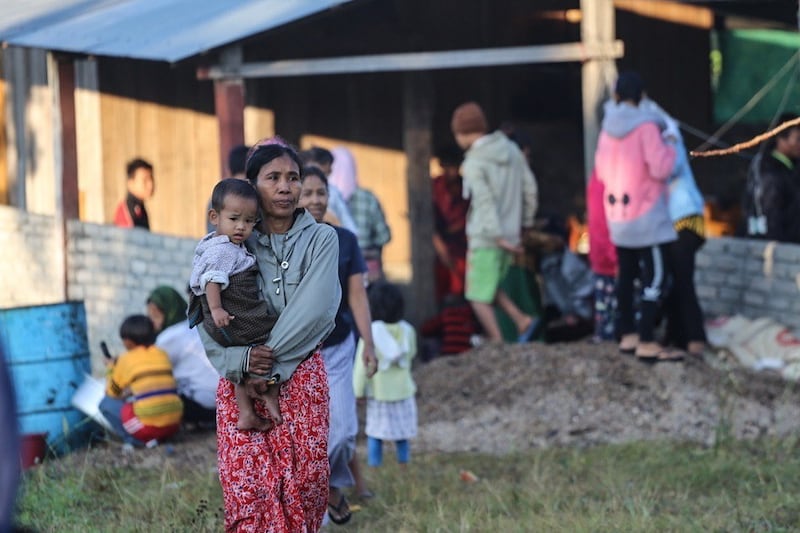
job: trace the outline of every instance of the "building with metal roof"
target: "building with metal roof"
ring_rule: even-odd
[[[183,0],[67,0],[30,0],[25,2],[5,2],[0,5],[0,41],[9,45],[80,54],[162,61],[174,63],[347,3],[351,0],[237,0],[213,1]]]

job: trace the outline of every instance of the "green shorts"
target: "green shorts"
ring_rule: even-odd
[[[476,248],[468,251],[467,260],[466,277],[465,298],[470,301],[490,304],[494,302],[497,291],[511,264],[511,256],[503,250],[494,248]]]

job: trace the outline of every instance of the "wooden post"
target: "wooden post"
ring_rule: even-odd
[[[594,165],[594,156],[600,129],[600,119],[602,104],[610,96],[609,89],[616,76],[616,69],[613,58],[596,58],[586,60],[582,66],[582,87],[585,177],[587,181]],[[615,16],[613,0],[581,0],[582,22],[581,21],[582,41],[585,46],[613,43],[615,38]]]
[[[77,138],[75,114],[75,66],[73,58],[57,58],[58,86],[58,97],[60,109],[61,133],[61,207],[64,220],[79,219],[79,199],[78,176]]]
[[[412,280],[406,309],[410,320],[417,326],[436,312],[435,306],[433,273],[434,255],[431,237],[434,228],[432,208],[432,200],[430,170],[434,92],[434,85],[428,72],[409,72],[404,75],[403,98],[403,145],[407,161],[408,202],[411,237],[411,252]]]
[[[227,166],[227,160],[230,150],[235,146],[244,143],[244,83],[241,77],[232,77],[214,81],[215,110],[219,127],[221,172],[219,176],[227,176],[229,172]],[[221,58],[223,67],[232,72],[237,72],[242,62],[242,51],[240,46],[233,46],[222,51]]]

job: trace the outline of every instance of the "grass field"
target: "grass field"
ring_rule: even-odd
[[[753,532],[800,531],[800,457],[796,440],[737,442],[723,439],[723,444],[712,448],[661,442],[596,447],[588,449],[545,449],[499,457],[473,454],[416,455],[407,469],[396,466],[390,453],[385,467],[367,470],[368,480],[377,494],[344,526],[329,525],[327,531],[376,532],[514,532],[551,531],[580,532],[707,532]],[[66,469],[53,460],[29,471],[23,480],[18,524],[40,532],[101,532],[222,531],[221,493],[214,473],[204,466],[182,471],[171,467],[151,469],[93,468],[88,454],[85,466]],[[471,483],[461,480],[460,471],[472,471],[479,479]]]

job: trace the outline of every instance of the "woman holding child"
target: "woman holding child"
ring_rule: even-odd
[[[332,330],[342,293],[337,279],[338,245],[335,231],[329,226],[317,223],[305,210],[297,208],[301,187],[301,163],[295,151],[278,138],[259,142],[251,149],[246,166],[247,179],[259,193],[262,219],[245,245],[256,257],[261,280],[261,293],[276,321],[265,345],[223,347],[213,340],[203,328],[198,328],[209,358],[223,377],[217,391],[217,429],[219,474],[224,498],[226,531],[288,532],[319,530],[328,500],[329,468],[327,454],[329,405],[326,371],[318,346]],[[237,429],[238,413],[233,384],[246,382],[264,391],[271,382],[279,386],[279,406],[283,422],[267,431],[244,431]],[[269,417],[262,403],[257,402],[256,409],[262,417]]]

